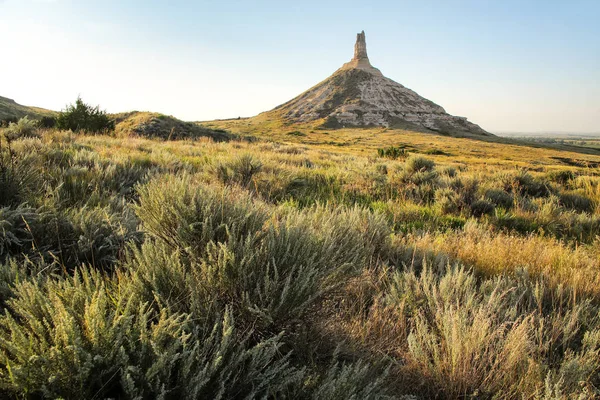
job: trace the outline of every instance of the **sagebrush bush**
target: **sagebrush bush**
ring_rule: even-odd
[[[411,271],[396,273],[386,301],[389,306],[400,307],[396,314],[414,318],[412,325],[406,326],[408,362],[407,368],[425,380],[421,388],[422,395],[452,398],[470,393],[485,397],[514,398],[527,393],[532,397],[542,392],[546,376],[551,377],[567,396],[595,393],[596,374],[588,375],[591,371],[597,371],[600,365],[594,355],[598,351],[596,307],[586,301],[576,302],[573,293],[563,289],[549,290],[541,281],[533,282],[524,276],[513,278],[506,277],[489,279],[479,282],[473,274],[460,267],[454,267],[438,272],[426,264],[420,276]],[[563,361],[556,351],[571,354]],[[546,370],[539,364],[540,359],[552,370]],[[564,307],[560,313],[554,313],[558,304]],[[543,344],[538,341],[538,334],[543,336]]]
[[[477,200],[471,204],[471,212],[474,217],[481,217],[485,215],[493,215],[495,210],[494,204],[485,200]]]
[[[384,383],[387,376],[387,370],[382,373],[376,369],[372,368],[366,363],[360,361],[354,364],[343,364],[338,362],[330,366],[327,372],[312,394],[312,399],[330,399],[334,400],[357,399],[375,399],[392,398]]]
[[[593,211],[594,207],[593,202],[588,198],[578,193],[563,192],[559,196],[559,203],[563,206],[569,209],[575,210],[581,212],[589,212]]]
[[[181,269],[193,270],[188,279],[194,282],[190,290],[197,292],[189,296],[203,296],[207,303],[212,299],[222,303],[233,303],[246,318],[255,319],[266,327],[271,325],[280,326],[288,320],[294,320],[307,311],[309,305],[336,285],[344,274],[359,271],[384,246],[389,231],[382,218],[356,210],[320,208],[303,212],[285,213],[275,220],[267,221],[267,206],[234,189],[191,182],[189,176],[178,179],[158,179],[140,189],[140,204],[136,211],[149,233],[173,249],[190,255],[189,267]],[[177,263],[185,262],[176,258]]]
[[[261,202],[253,199],[249,193],[236,188],[225,187],[217,185],[203,185],[197,182],[189,174],[181,177],[165,176],[154,180],[139,189],[139,205],[135,210],[148,233],[175,248],[180,248],[193,254],[203,254],[209,241],[224,242],[232,234],[244,237],[260,230],[268,218],[268,207]]]
[[[4,261],[11,255],[16,254],[27,245],[31,246],[32,239],[30,229],[27,225],[33,223],[37,220],[38,216],[34,209],[23,206],[14,208],[6,207],[0,209],[0,262]]]
[[[459,213],[462,207],[460,196],[456,192],[451,189],[446,188],[436,190],[435,195],[435,202],[438,207],[440,207],[442,213],[446,214]]]
[[[126,283],[115,283],[95,273],[82,270],[69,279],[42,284],[26,283],[17,285],[15,298],[9,300],[10,312],[0,317],[0,328],[12,337],[11,341],[0,340],[0,356],[3,361],[0,383],[5,390],[46,397],[87,398],[97,397],[162,398],[175,396],[186,398],[230,398],[238,393],[256,397],[285,393],[291,385],[296,384],[302,379],[303,372],[290,366],[288,356],[280,355],[278,337],[269,338],[254,346],[236,332],[230,312],[226,311],[223,319],[204,329],[192,326],[187,315],[170,313],[167,308],[155,313],[145,304],[132,301]]]
[[[441,174],[446,176],[452,178],[456,177],[457,173],[457,169],[454,167],[450,166],[446,166],[446,167],[441,168],[440,172]]]
[[[243,187],[249,187],[253,177],[262,170],[262,163],[252,155],[248,154],[245,154],[231,161],[224,163],[219,163],[216,167],[216,172],[219,179],[224,183],[236,183]]]
[[[548,179],[555,182],[559,183],[563,185],[567,185],[568,183],[576,178],[576,175],[573,171],[569,170],[559,170],[557,171],[552,171],[547,174]]]
[[[511,209],[514,203],[514,199],[512,195],[503,190],[497,189],[490,189],[485,192],[485,199],[492,203],[497,207],[501,207],[507,210]]]
[[[23,138],[34,137],[39,137],[38,129],[38,125],[35,120],[31,120],[26,116],[18,120],[15,124],[14,122],[9,123],[8,127],[4,129],[4,135],[6,139],[10,141],[19,139]]]
[[[28,258],[59,262],[66,270],[73,270],[82,263],[87,263],[97,268],[111,268],[129,241],[139,241],[140,236],[134,223],[132,224],[131,216],[126,216],[128,210],[123,210],[118,214],[107,208],[85,208],[60,211],[47,208],[34,209],[29,207],[20,206],[13,208],[7,207],[0,209],[0,260]]]
[[[342,189],[342,183],[338,176],[333,175],[318,171],[310,170],[312,171],[303,171],[292,177],[286,183],[282,190],[282,194],[274,197],[288,200],[292,200],[300,206],[311,206],[319,202],[326,202],[334,199],[341,195]]]
[[[396,159],[402,157],[406,157],[407,153],[407,152],[404,148],[396,146],[389,146],[391,147],[382,148],[378,148],[377,151],[379,157],[386,157],[392,159]]]
[[[533,177],[530,173],[525,170],[519,170],[518,172],[510,174],[505,174],[500,177],[504,190],[517,194],[535,197],[548,197],[552,192],[551,188],[547,182]]]
[[[410,173],[424,172],[428,172],[433,170],[435,166],[434,161],[420,156],[411,156],[406,160],[405,165],[405,170]]]
[[[29,157],[15,158],[11,152],[0,146],[0,206],[16,206],[28,202],[33,204],[38,201],[42,194],[44,189],[44,174],[39,171],[40,166],[33,157]]]

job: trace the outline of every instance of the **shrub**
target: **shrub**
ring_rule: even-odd
[[[27,245],[31,245],[32,239],[30,234],[30,230],[26,224],[32,223],[38,216],[34,209],[23,206],[12,208],[8,207],[0,208],[0,262],[5,261],[10,255],[19,254]]]
[[[407,155],[407,151],[403,148],[398,146],[388,146],[390,147],[382,148],[378,148],[377,150],[379,157],[386,157],[392,159],[396,159],[401,157],[405,157]]]
[[[468,208],[476,199],[479,186],[479,182],[477,179],[471,178],[462,179],[458,178],[454,178],[449,180],[448,186],[454,190],[459,196],[460,201],[461,209]]]
[[[216,168],[218,178],[224,183],[236,183],[243,187],[249,187],[253,177],[262,170],[262,162],[250,154],[245,154],[231,161],[223,163],[219,163]]]
[[[341,183],[337,175],[333,175],[329,173],[318,170],[302,171],[296,176],[291,177],[283,189],[281,197],[285,199],[292,199],[298,203],[301,207],[312,205],[318,202],[324,202],[331,201],[338,197],[342,193]]]
[[[74,266],[80,263],[85,263],[95,268],[111,268],[117,261],[119,257],[124,250],[127,243],[139,243],[141,233],[137,231],[135,223],[127,227],[128,217],[128,210],[124,210],[118,214],[111,211],[109,207],[102,207],[90,208],[84,207],[79,209],[74,209],[66,211],[66,218],[73,231],[72,238],[62,238],[64,243],[59,243],[59,248],[63,248],[64,253],[72,253],[70,265]]]
[[[14,117],[5,117],[7,118],[0,119],[0,128],[7,127],[8,127],[10,123],[17,123],[19,119],[20,118]]]
[[[548,184],[535,178],[525,170],[521,170],[514,174],[507,174],[501,177],[506,191],[510,191],[517,194],[534,197],[547,197],[552,193]]]
[[[0,262],[11,259],[20,260],[27,259],[60,263],[64,271],[72,271],[83,262],[97,268],[111,268],[125,247],[126,243],[139,241],[139,233],[126,210],[121,214],[112,212],[108,207],[100,208],[81,208],[58,210],[42,207],[35,209],[23,206],[0,208]]]
[[[47,264],[42,262],[34,262],[30,260],[16,262],[15,258],[0,264],[0,313],[3,313],[8,301],[15,296],[15,286],[21,283],[29,281],[35,281],[42,282],[45,277],[51,276],[59,271],[59,265],[56,263]]]
[[[410,192],[410,197],[416,200],[428,203],[434,199],[435,187],[437,184],[438,173],[434,170],[434,165],[433,161],[417,156],[411,156],[405,163],[403,168],[397,176],[401,184],[411,184],[417,186],[417,188],[407,188]]]
[[[441,212],[445,214],[459,213],[462,207],[460,197],[457,193],[452,190],[447,188],[436,190],[435,195],[435,202],[440,208]]]
[[[38,126],[41,128],[45,128],[49,129],[50,128],[54,128],[56,125],[56,118],[52,116],[43,116],[38,122]]]
[[[166,175],[155,179],[138,189],[139,203],[135,210],[146,232],[170,245],[174,249],[180,248],[188,252],[197,254],[205,251],[209,241],[224,242],[232,234],[244,237],[260,230],[268,217],[267,207],[261,202],[254,200],[249,193],[240,189],[215,185],[202,185],[196,182],[188,174],[178,177]]]
[[[430,155],[443,155],[447,156],[451,154],[439,149],[429,149],[425,151],[425,154]]]
[[[9,300],[10,312],[0,316],[0,327],[11,339],[0,341],[0,383],[15,395],[19,394],[49,398],[161,398],[170,397],[227,399],[242,393],[255,397],[277,397],[301,381],[304,372],[289,366],[289,355],[281,355],[279,337],[266,338],[254,345],[236,331],[231,313],[225,310],[225,316],[203,328],[198,325],[192,326],[188,315],[171,313],[167,308],[157,313],[146,305],[132,301],[125,280],[121,286],[95,273],[82,270],[73,277],[60,281],[49,281],[45,284],[23,283],[16,286],[14,299]]]
[[[70,130],[74,132],[82,131],[92,133],[100,133],[114,130],[114,122],[110,120],[106,112],[100,110],[99,106],[92,106],[85,103],[79,96],[75,103],[67,106],[56,118],[56,128],[64,130]]]
[[[425,172],[430,172],[434,170],[435,164],[432,160],[419,156],[411,156],[406,160],[405,165],[405,170],[410,173]]]
[[[367,399],[371,400],[389,398],[393,398],[388,391],[384,383],[388,373],[387,370],[383,373],[364,362],[358,361],[357,363],[351,364],[338,362],[330,366],[325,375],[314,390],[312,397],[314,399],[329,399],[334,400],[357,399]]]
[[[214,300],[219,304],[233,304],[235,312],[263,328],[282,327],[287,321],[297,319],[309,310],[309,306],[320,296],[337,285],[340,277],[360,271],[374,253],[382,250],[390,231],[381,215],[372,215],[369,211],[321,208],[306,212],[292,211],[272,221],[267,221],[266,207],[241,190],[190,183],[189,178],[176,179],[157,179],[140,188],[140,204],[137,211],[145,229],[177,253],[187,254],[185,259],[177,258],[174,253],[156,253],[148,248],[149,256],[163,260],[152,264],[180,264],[183,275],[190,286],[182,296],[186,298],[195,298],[194,302],[207,304]],[[138,253],[136,260],[146,259],[145,253]],[[175,294],[184,289],[175,287],[171,289]],[[155,278],[146,278],[151,283]]]
[[[456,177],[457,173],[457,171],[455,167],[449,166],[445,166],[447,167],[443,167],[440,171],[441,174],[450,178],[452,178]]]
[[[559,204],[563,207],[581,212],[592,212],[594,208],[593,202],[588,198],[580,194],[573,192],[564,192],[559,195]]]
[[[388,173],[388,168],[386,164],[377,164],[376,167],[376,171],[381,174],[383,175],[387,175]]]
[[[569,398],[586,398],[585,394],[596,393],[594,387],[599,379],[595,373],[600,366],[597,356],[600,342],[596,329],[597,307],[585,300],[576,301],[575,293],[561,288],[554,290],[548,289],[542,280],[534,280],[521,273],[511,278],[507,276],[478,280],[473,273],[459,266],[451,267],[438,273],[432,265],[426,264],[419,276],[413,271],[396,272],[384,303],[395,311],[395,318],[404,318],[408,323],[397,332],[407,337],[406,372],[412,374],[421,385],[418,391],[425,398],[457,398],[462,396],[503,398],[532,397],[544,387],[545,381],[550,380]]]
[[[31,159],[26,159],[16,156],[11,152],[0,146],[0,207],[10,205],[18,205],[25,202],[34,200],[43,188],[43,181],[44,175],[40,173],[39,166],[34,163]]]
[[[493,204],[485,200],[477,200],[471,204],[471,212],[473,216],[477,217],[481,217],[485,215],[494,215],[495,208]]]
[[[485,199],[494,205],[508,210],[513,207],[514,200],[513,196],[509,193],[503,190],[497,189],[490,189],[485,192]]]
[[[8,126],[4,131],[4,134],[7,140],[14,140],[22,138],[31,137],[39,137],[39,134],[37,130],[38,127],[36,121],[32,120],[29,120],[27,116],[25,116],[15,123],[11,122]]]
[[[572,171],[570,170],[560,170],[556,171],[552,171],[547,174],[548,179],[549,179],[562,185],[566,185],[571,181],[575,179],[577,175]]]

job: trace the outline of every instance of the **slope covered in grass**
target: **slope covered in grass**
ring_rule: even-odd
[[[113,115],[115,122],[115,135],[122,137],[136,136],[162,139],[166,140],[191,139],[205,137],[218,141],[230,140],[233,136],[221,129],[211,129],[195,123],[182,121],[170,116],[158,113],[132,111]]]
[[[38,119],[44,116],[49,116],[57,114],[53,111],[41,108],[35,107],[24,106],[17,103],[14,100],[0,96],[0,120],[12,119],[14,118],[18,119],[27,116],[31,119]]]

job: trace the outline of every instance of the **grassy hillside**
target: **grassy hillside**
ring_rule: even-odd
[[[134,112],[129,112],[111,115],[115,122],[115,134],[120,137],[126,137],[135,136],[164,139],[166,140],[193,139],[203,137],[207,137],[217,141],[222,141],[229,140],[233,137],[225,131],[220,129],[210,129],[198,124],[179,120],[173,117],[158,113],[132,111]]]
[[[255,141],[159,140],[130,135],[127,118],[162,121],[160,115],[133,114],[123,117],[120,137],[74,135],[55,131],[41,131],[38,138],[17,138],[0,149],[0,367],[0,396],[63,398],[269,398],[322,399],[435,398],[558,399],[599,397],[600,379],[600,157],[593,149],[549,148],[495,139],[486,141],[386,129],[323,130],[256,119],[204,122],[203,127],[256,137]]]
[[[27,116],[31,119],[38,119],[44,116],[48,116],[56,113],[54,111],[48,110],[41,108],[25,106],[18,104],[13,100],[0,96],[0,120],[3,120],[11,118],[21,118]]]
[[[312,123],[296,124],[286,123],[284,119],[271,112],[250,118],[209,121],[201,122],[202,126],[215,129],[223,129],[236,134],[253,136],[257,138],[309,145],[338,147],[340,151],[348,151],[367,153],[387,145],[404,145],[424,148],[437,146],[448,150],[455,156],[465,157],[467,162],[487,162],[489,159],[481,159],[480,154],[483,152],[500,162],[511,163],[516,157],[527,165],[537,162],[539,156],[544,157],[549,153],[543,149],[552,149],[569,152],[599,156],[600,150],[591,146],[581,146],[572,141],[543,141],[521,140],[495,136],[487,136],[467,134],[445,135],[429,132],[398,128],[375,127],[371,128],[350,128],[324,129],[318,120]],[[585,161],[586,156],[582,156]]]

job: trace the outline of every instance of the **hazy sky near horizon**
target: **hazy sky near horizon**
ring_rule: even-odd
[[[387,76],[444,107],[451,114],[463,116],[492,132],[510,131],[533,132],[545,131],[600,132],[600,0],[412,1],[273,1],[43,0],[0,0],[0,96],[10,97],[23,104],[59,110],[80,95],[87,102],[100,105],[109,112],[150,109],[187,120],[203,120],[253,115],[281,104],[327,77],[352,57],[356,33],[365,30],[370,61]]]

